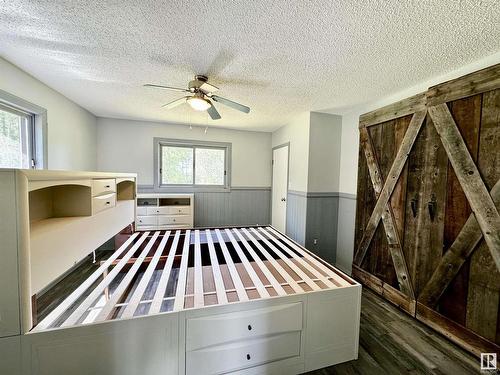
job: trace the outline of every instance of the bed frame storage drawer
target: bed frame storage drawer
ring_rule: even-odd
[[[114,179],[93,179],[92,182],[92,196],[97,196],[114,192],[116,192],[116,180]]]
[[[92,213],[95,214],[109,208],[117,206],[116,205],[116,194],[114,193],[110,193],[112,194],[108,194],[95,197],[92,198]]]
[[[266,336],[249,340],[238,341],[225,344],[187,352],[186,355],[186,375],[211,374],[223,374],[246,368],[260,365],[266,363],[299,356],[300,352],[301,335],[300,331],[296,331],[275,335]]]
[[[186,350],[194,350],[210,346],[217,345],[234,341],[251,339],[262,336],[302,330],[303,323],[302,302],[292,304],[280,305],[267,308],[249,310],[232,313],[188,319],[186,331]]]

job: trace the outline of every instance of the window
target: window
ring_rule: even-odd
[[[230,154],[230,144],[226,143],[204,142],[155,139],[156,148],[159,161],[158,164],[159,175],[157,187],[161,189],[169,188],[178,190],[228,189],[229,185],[229,177],[228,173]]]
[[[47,164],[47,111],[43,108],[2,90],[0,90],[0,168],[46,168]]]
[[[34,115],[0,103],[0,168],[34,168],[36,163],[35,160],[34,123]]]

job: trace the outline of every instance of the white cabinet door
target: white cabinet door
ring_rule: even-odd
[[[272,188],[272,226],[283,233],[286,231],[286,216],[288,184],[288,164],[289,146],[283,146],[273,150],[273,165]]]

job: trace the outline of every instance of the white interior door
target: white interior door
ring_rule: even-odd
[[[272,225],[278,230],[285,233],[286,225],[286,214],[288,182],[288,164],[289,146],[284,146],[273,150],[272,200]]]

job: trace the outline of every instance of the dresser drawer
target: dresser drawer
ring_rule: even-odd
[[[158,225],[186,225],[191,224],[191,216],[189,215],[173,215],[169,216],[161,215],[163,216],[158,216]]]
[[[137,216],[146,216],[147,214],[147,208],[145,207],[141,207],[137,206],[136,211]]]
[[[96,179],[92,180],[92,196],[97,196],[105,194],[108,194],[112,192],[116,192],[116,184],[115,179]]]
[[[170,206],[172,207],[167,207],[166,214],[173,215],[190,215],[191,213],[190,206]]]
[[[109,193],[111,194],[102,195],[95,197],[92,198],[92,213],[95,214],[106,209],[113,207],[116,205],[116,194],[114,193]]]
[[[163,208],[155,206],[156,207],[146,207],[146,214],[148,215],[152,215],[167,214],[167,211]]]
[[[135,223],[139,226],[148,226],[157,225],[157,221],[158,217],[156,216],[137,216],[137,223]]]
[[[256,366],[265,363],[298,356],[300,355],[300,339],[301,332],[291,332],[248,340],[239,341],[203,349],[186,352],[186,375],[211,374],[218,374],[231,372],[241,369]]]
[[[188,319],[186,331],[186,350],[193,350],[219,344],[253,338],[260,336],[302,330],[302,302],[290,304],[281,305],[260,309],[248,310],[232,313]]]

